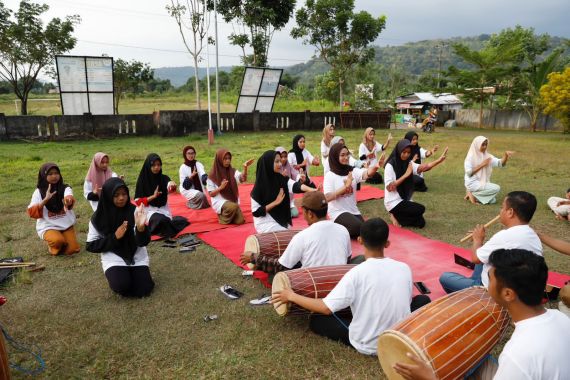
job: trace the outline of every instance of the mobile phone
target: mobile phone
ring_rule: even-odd
[[[454,254],[454,260],[456,264],[466,267],[473,270],[475,268],[475,264],[474,263],[455,253]]]
[[[419,281],[418,282],[414,282],[414,285],[418,290],[421,294],[430,294],[431,292],[423,282]]]

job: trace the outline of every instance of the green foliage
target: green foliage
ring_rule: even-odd
[[[374,49],[368,45],[375,40],[385,27],[386,19],[385,15],[374,19],[368,12],[362,11],[357,13],[353,13],[354,5],[354,0],[307,0],[305,7],[300,8],[296,14],[297,26],[291,30],[291,35],[296,39],[302,39],[304,44],[312,45],[316,47],[322,59],[331,66],[333,74],[337,79],[338,83],[340,103],[342,106],[343,88],[347,72],[357,65],[363,65],[371,61],[374,57]]]
[[[554,72],[549,74],[547,78],[548,82],[540,88],[541,103],[544,107],[544,113],[555,115],[563,124],[565,133],[570,133],[570,65],[562,72]]]
[[[0,1],[0,78],[10,83],[16,96],[21,100],[21,115],[27,115],[27,99],[36,82],[36,78],[41,70],[48,67],[52,63],[55,56],[71,50],[76,45],[76,40],[73,35],[75,25],[80,21],[79,16],[68,16],[63,20],[59,18],[53,18],[46,25],[42,20],[43,14],[49,10],[48,5],[31,3],[27,0],[22,0],[19,9],[15,12],[5,7],[4,3]]]
[[[272,37],[275,31],[283,28],[287,23],[293,13],[295,5],[295,0],[277,0],[271,1],[249,0],[219,0],[217,4],[217,9],[227,23],[234,21],[238,23],[240,27],[238,32],[232,33],[229,38],[231,44],[238,46],[242,49],[242,60],[245,65],[250,65],[262,67],[267,66],[268,60],[268,52]],[[253,53],[248,55],[244,50],[247,45],[251,46]]]
[[[121,59],[114,60],[113,68],[115,100],[115,113],[119,114],[119,102],[120,98],[124,92],[128,92],[134,96],[144,91],[146,85],[154,79],[154,74],[149,64],[134,60],[128,61]]]

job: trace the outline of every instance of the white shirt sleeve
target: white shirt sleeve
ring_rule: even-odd
[[[494,167],[502,167],[502,160],[496,157],[491,155],[492,159],[491,166]]]
[[[532,380],[532,377],[528,373],[524,372],[520,365],[515,361],[507,354],[501,354],[499,358],[499,364],[498,369],[493,378],[493,380],[511,380],[515,379],[520,380]]]
[[[41,194],[38,188],[37,190],[37,187],[32,195],[30,203],[28,206],[28,208],[29,208],[41,202],[42,200]]]
[[[259,203],[252,198],[250,198],[251,202],[251,208],[252,212],[254,212],[258,210],[261,206]]]
[[[239,185],[240,181],[240,177],[242,173],[237,170],[235,170],[234,178]]]
[[[205,171],[203,164],[199,162],[197,162],[196,165],[197,171],[201,181],[201,179],[204,174],[206,174]]]
[[[357,183],[365,182],[364,181],[363,176],[364,172],[368,170],[369,169],[359,168],[354,168],[352,172],[353,179],[357,185]]]
[[[427,150],[423,148],[420,148],[420,157],[422,160],[426,158],[426,156]]]
[[[328,156],[329,146],[328,148],[322,139],[321,144],[321,155],[325,158],[329,157]]]
[[[465,174],[469,177],[471,177],[473,172],[473,167],[470,160],[465,160],[464,163],[464,168]]]
[[[292,179],[289,179],[287,183],[288,189],[288,191],[289,193],[293,193],[293,186],[294,186],[296,182]]]
[[[358,154],[359,158],[363,155],[367,155],[368,153],[367,149],[363,143],[361,143],[359,147],[359,152]]]
[[[501,236],[505,230],[500,231],[491,237],[482,247],[478,248],[476,252],[477,256],[482,263],[488,264],[490,255],[494,251],[498,249],[505,248],[502,242]]]
[[[377,153],[381,153],[383,150],[383,145],[378,142],[376,142],[375,149],[375,150]]]
[[[336,190],[334,183],[334,176],[337,175],[332,172],[328,172],[325,176],[323,182],[323,192],[325,195],[332,192],[335,192]]]
[[[336,312],[340,310],[344,309],[350,306],[353,301],[355,297],[355,290],[354,285],[352,281],[352,276],[348,271],[339,282],[333,289],[323,300],[325,304],[332,312]]]
[[[386,164],[384,174],[384,180],[386,187],[391,183],[396,181],[397,180],[395,172],[391,164]]]
[[[91,193],[93,189],[93,185],[92,184],[89,180],[85,180],[84,182],[83,191],[84,197],[87,199],[89,193]]]
[[[207,182],[206,188],[208,192],[211,192],[217,189],[218,188],[217,184],[216,184],[210,179],[208,179]]]
[[[312,165],[313,159],[314,161],[314,156],[306,149],[303,151],[306,152],[307,156],[305,157],[308,158],[308,165]]]
[[[69,186],[65,188],[64,193],[64,197],[71,196],[73,196],[73,192],[71,186],[70,188]]]
[[[288,160],[291,166],[296,165],[297,165],[297,162],[295,153],[291,152],[289,153],[288,154]]]
[[[302,238],[298,233],[291,240],[289,244],[284,252],[279,259],[279,263],[285,267],[292,269],[297,263],[301,261],[304,250],[304,246]]]
[[[420,165],[421,164],[418,164],[414,162],[412,162],[413,172],[414,175],[418,175],[418,172],[417,171]]]

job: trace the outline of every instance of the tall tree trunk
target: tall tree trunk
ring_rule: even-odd
[[[195,89],[197,106],[197,110],[201,110],[200,93],[199,83],[198,70],[198,57],[199,56],[195,55],[193,56],[194,62],[195,83]]]
[[[20,100],[21,100],[21,105],[20,109],[21,115],[27,115],[28,113],[27,108],[27,104],[28,98],[27,96],[23,96]]]
[[[482,93],[480,95],[480,104],[479,121],[479,128],[482,128],[483,112],[483,105],[484,99]]]
[[[342,113],[343,110],[343,83],[344,81],[342,77],[340,77],[339,80],[339,108]]]

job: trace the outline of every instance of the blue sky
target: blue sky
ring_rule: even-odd
[[[376,45],[398,45],[412,41],[459,36],[471,36],[485,33],[490,34],[519,24],[525,27],[534,27],[537,32],[570,38],[570,25],[567,20],[570,10],[570,0],[533,1],[529,0],[375,0],[355,0],[356,10],[365,10],[375,16],[387,15],[387,27],[376,41]],[[49,17],[63,17],[69,14],[79,14],[83,20],[74,33],[79,40],[75,49],[69,54],[98,56],[104,54],[117,58],[138,60],[150,63],[152,67],[177,66],[188,66],[192,64],[189,56],[185,51],[176,24],[167,14],[165,8],[170,0],[123,0],[119,1],[103,0],[94,1],[82,0],[44,0],[50,6]],[[270,66],[286,66],[307,61],[314,53],[314,47],[302,45],[301,41],[292,39],[288,33],[294,24],[293,19],[284,30],[276,32],[270,50]],[[232,31],[232,25],[226,24],[219,16],[220,65],[239,65],[240,50],[227,42],[227,37]],[[19,0],[3,0],[6,7],[16,10]],[[297,7],[303,6],[304,1],[298,1]],[[212,48],[210,64],[214,64]]]

